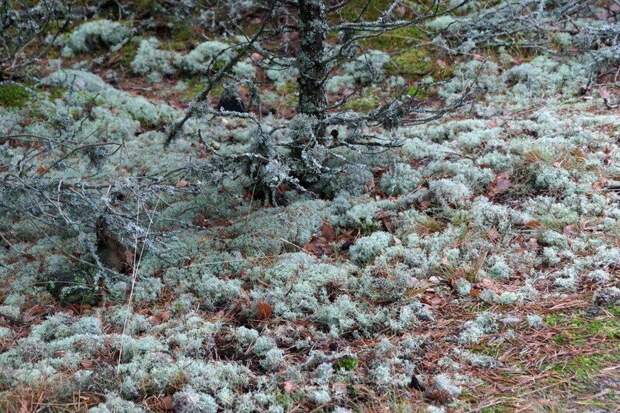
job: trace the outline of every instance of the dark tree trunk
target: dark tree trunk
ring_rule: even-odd
[[[320,122],[325,116],[326,100],[324,84],[324,80],[327,74],[327,68],[323,61],[324,57],[324,41],[326,37],[327,25],[323,0],[299,0],[299,21],[300,49],[297,59],[299,92],[298,113],[315,116]],[[317,131],[320,137],[323,131]]]

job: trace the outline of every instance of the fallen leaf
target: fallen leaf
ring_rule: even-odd
[[[504,172],[497,175],[495,179],[493,180],[489,186],[489,190],[488,195],[491,197],[504,192],[508,190],[512,186],[512,182],[510,181],[508,172]]]
[[[497,292],[499,289],[497,283],[490,279],[486,278],[485,278],[481,280],[479,284],[483,287]]]
[[[169,311],[164,311],[159,314],[159,318],[164,322],[169,320],[171,317],[171,312]]]
[[[178,181],[175,186],[178,188],[184,188],[188,186],[189,186],[189,182],[186,180],[182,179]]]
[[[94,366],[94,362],[91,360],[82,360],[80,363],[81,367],[88,370],[88,369],[92,369]]]
[[[531,250],[537,250],[539,247],[539,245],[536,239],[535,238],[531,238],[527,241],[526,246]]]
[[[296,387],[293,383],[289,381],[285,381],[283,385],[284,391],[289,394],[293,392],[294,391]]]
[[[329,254],[330,251],[329,244],[324,237],[314,237],[308,244],[304,245],[303,250],[319,258],[325,255]]]
[[[174,406],[173,403],[173,399],[171,395],[166,395],[161,398],[161,408],[164,410],[169,411],[173,410]]]
[[[607,184],[607,179],[601,177],[592,184],[593,189],[597,190],[601,190],[605,188]]]
[[[611,96],[609,92],[606,88],[602,88],[599,90],[600,96],[604,99],[609,99]]]
[[[326,240],[331,241],[335,240],[336,238],[336,232],[330,222],[324,222],[321,228],[321,234]]]
[[[525,223],[525,227],[529,228],[530,229],[536,229],[541,227],[542,225],[539,221],[535,220],[531,220]]]
[[[563,234],[569,236],[574,236],[578,233],[578,229],[576,225],[574,224],[569,224],[563,228]]]
[[[256,310],[257,316],[260,320],[266,320],[272,317],[273,313],[273,312],[272,308],[270,304],[264,301],[259,301],[256,306]]]
[[[487,236],[489,240],[493,242],[497,242],[500,239],[501,235],[495,228],[491,228],[488,232],[487,230]]]

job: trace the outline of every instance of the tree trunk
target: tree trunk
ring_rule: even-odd
[[[327,68],[323,61],[324,57],[324,41],[326,37],[327,25],[323,0],[299,0],[299,31],[301,46],[297,59],[299,92],[298,113],[315,116],[320,122],[325,116],[326,100],[324,84],[324,80],[327,74]],[[317,134],[322,137],[322,132]]]

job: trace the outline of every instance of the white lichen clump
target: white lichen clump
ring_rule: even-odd
[[[378,231],[369,236],[360,238],[350,249],[350,252],[352,260],[360,264],[368,263],[389,246],[393,238],[391,234],[384,232]]]
[[[74,30],[65,40],[62,52],[63,56],[70,57],[78,53],[91,51],[100,46],[110,47],[114,48],[128,38],[131,30],[121,23],[105,20],[97,20],[84,23]]]

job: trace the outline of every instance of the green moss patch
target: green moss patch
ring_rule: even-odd
[[[349,356],[345,357],[344,357],[336,362],[335,365],[336,369],[351,371],[356,369],[359,363],[357,358]]]
[[[574,378],[581,384],[590,382],[606,367],[620,361],[620,347],[617,342],[620,337],[620,321],[615,315],[592,318],[588,318],[583,312],[570,315],[558,314],[552,314],[545,317],[545,324],[560,330],[553,340],[558,346],[575,347],[583,347],[583,354],[573,355],[565,359],[549,365],[550,369],[567,378]],[[598,342],[593,344],[592,339],[597,339]]]
[[[423,49],[410,49],[392,59],[388,66],[388,73],[402,76],[406,78],[413,78],[425,75],[432,71],[433,67],[432,60],[428,52]]]
[[[0,84],[0,106],[18,108],[24,106],[26,102],[30,99],[30,94],[25,87],[19,84],[15,83],[6,83],[4,84]]]
[[[616,350],[616,354],[597,354],[576,356],[565,361],[553,364],[551,368],[565,377],[573,377],[582,382],[586,382],[591,380],[604,368],[620,361],[620,355]]]
[[[550,326],[558,328],[562,330],[560,334],[556,337],[556,341],[575,344],[579,344],[592,337],[599,337],[617,341],[620,337],[620,320],[616,317],[600,317],[592,319],[582,314],[575,314],[567,316],[560,314],[552,314],[545,317],[545,323]]]
[[[125,43],[121,49],[117,52],[119,56],[119,62],[123,68],[130,68],[131,63],[135,57],[138,49],[138,42],[128,41],[130,42]]]
[[[385,51],[399,51],[413,47],[419,46],[422,41],[426,40],[426,33],[417,26],[409,26],[389,31],[378,36],[371,37],[362,41],[361,44],[365,47],[372,49],[377,49]]]
[[[344,109],[350,109],[356,111],[363,112],[367,112],[377,108],[379,106],[380,102],[378,98],[373,96],[364,96],[366,97],[361,97],[351,100],[344,105]]]
[[[362,20],[375,20],[381,16],[381,13],[393,2],[390,0],[378,0],[374,1],[362,0],[352,0],[341,10],[340,15],[342,16],[343,20],[350,21],[360,18]]]

